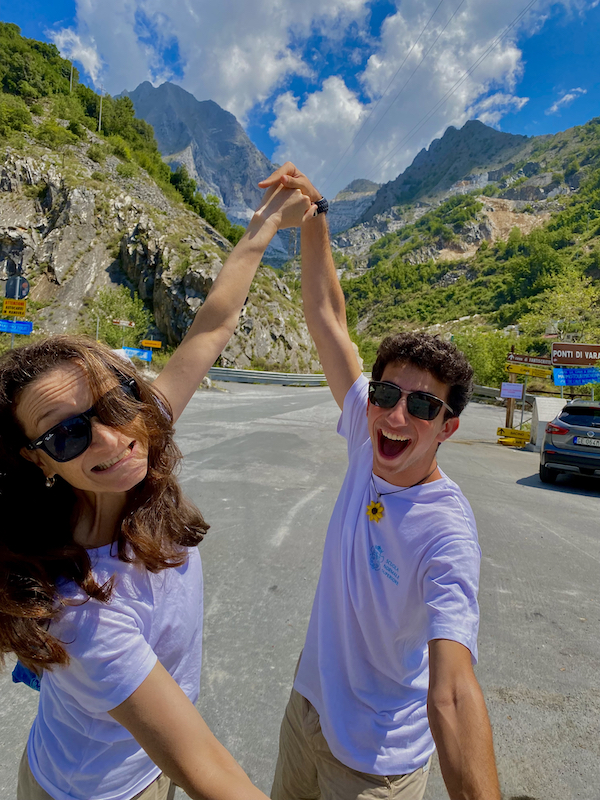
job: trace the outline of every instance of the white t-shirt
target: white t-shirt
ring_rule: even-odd
[[[202,637],[202,570],[198,548],[189,548],[187,561],[182,567],[166,569],[154,574],[139,566],[119,561],[115,545],[89,550],[95,579],[101,584],[115,574],[114,591],[108,604],[91,599],[74,606],[67,606],[49,630],[63,642],[70,657],[70,665],[43,672],[39,708],[28,741],[28,756],[32,773],[40,785],[56,800],[129,800],[151,783],[161,772],[129,733],[107,713],[126,700],[145,680],[158,659],[192,701],[196,702],[199,692]],[[76,585],[69,584],[60,588],[63,595],[81,601],[87,597]]]
[[[428,666],[428,641],[439,638],[460,642],[470,650],[474,663],[477,657],[478,607],[477,601],[480,555],[475,522],[469,505],[456,484],[443,474],[441,479],[380,499],[386,512],[380,523],[367,520],[366,506],[377,498],[371,484],[373,453],[366,420],[368,382],[362,375],[347,393],[338,430],[348,441],[349,465],[327,532],[320,576],[304,648],[294,686],[318,711],[323,733],[335,758],[355,770],[380,775],[407,774],[423,766],[435,749],[427,718]],[[395,491],[399,488],[375,477],[379,492]]]

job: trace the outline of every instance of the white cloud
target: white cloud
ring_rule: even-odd
[[[97,86],[102,65],[100,57],[98,53],[93,39],[85,43],[82,39],[75,31],[68,29],[62,29],[55,32],[49,32],[48,35],[66,58],[79,63],[90,77],[95,85]]]
[[[301,4],[287,0],[169,0],[77,0],[76,28],[54,35],[59,48],[78,60],[95,81],[101,80],[111,94],[136,87],[143,79],[157,83],[173,78],[199,99],[212,99],[236,115],[241,122],[265,110],[276,113],[270,132],[277,142],[275,160],[294,159],[312,178],[331,195],[357,176],[382,181],[393,179],[417,154],[450,125],[460,126],[474,115],[488,124],[499,125],[505,114],[519,110],[528,100],[517,96],[516,88],[524,68],[517,40],[539,30],[548,17],[563,9],[582,15],[600,0],[538,0],[522,19],[523,0],[468,0],[442,4],[428,27],[422,31],[440,0],[396,0],[398,10],[386,19],[379,37],[373,41],[368,31],[369,0],[305,0]],[[321,66],[330,51],[355,65],[355,82],[345,84],[342,77],[320,75]],[[295,97],[289,83],[300,75],[310,79],[317,88]],[[306,42],[320,41],[320,53],[304,54]],[[363,69],[357,40],[371,53]],[[363,123],[364,127],[342,163],[337,163]],[[176,47],[181,59],[177,66],[164,53]],[[359,35],[349,47],[344,37],[351,27]],[[514,22],[514,27],[492,47],[499,34]],[[394,77],[405,58],[403,69]]]
[[[582,95],[586,94],[588,90],[578,87],[576,87],[565,93],[547,109],[544,114],[549,115],[560,113],[560,110],[571,104],[575,100]]]
[[[485,124],[492,126],[498,125],[503,116],[507,113],[514,113],[520,111],[530,99],[526,97],[519,97],[511,94],[501,93],[495,93],[475,103],[469,110],[469,117],[477,119]]]

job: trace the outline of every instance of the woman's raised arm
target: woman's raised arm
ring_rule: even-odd
[[[305,216],[313,212],[310,200],[297,189],[291,190],[275,185],[266,192],[261,206],[255,213],[245,233],[224,264],[204,303],[198,311],[190,329],[154,384],[163,394],[170,403],[175,421],[179,417],[204,377],[227,343],[234,331],[253,278],[268,244],[279,229],[299,226]]]

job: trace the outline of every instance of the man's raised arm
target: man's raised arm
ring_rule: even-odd
[[[325,214],[306,218],[301,227],[302,277],[302,293],[305,317],[333,396],[341,409],[346,394],[361,372],[355,352],[347,330],[344,296],[338,279],[331,251]],[[290,189],[300,188],[315,204],[322,196],[304,175],[288,162],[259,185],[264,189],[278,182]]]

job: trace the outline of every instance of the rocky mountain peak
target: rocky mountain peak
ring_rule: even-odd
[[[235,117],[212,100],[200,101],[181,87],[167,82],[156,88],[146,81],[128,94],[134,104],[136,115],[152,124],[162,156],[173,166],[184,164],[201,192],[215,194],[222,202],[230,217],[244,221],[248,220],[248,211],[255,208],[262,194],[257,185],[258,181],[270,173],[275,167],[253,144]]]
[[[478,170],[498,168],[512,158],[516,160],[519,152],[527,147],[529,137],[501,132],[476,120],[468,120],[460,130],[450,125],[441,137],[432,141],[429,147],[421,150],[408,168],[394,180],[387,183],[379,189],[374,201],[364,213],[360,221],[365,222],[389,210],[392,206],[425,198],[429,199],[439,197],[457,181]]]

